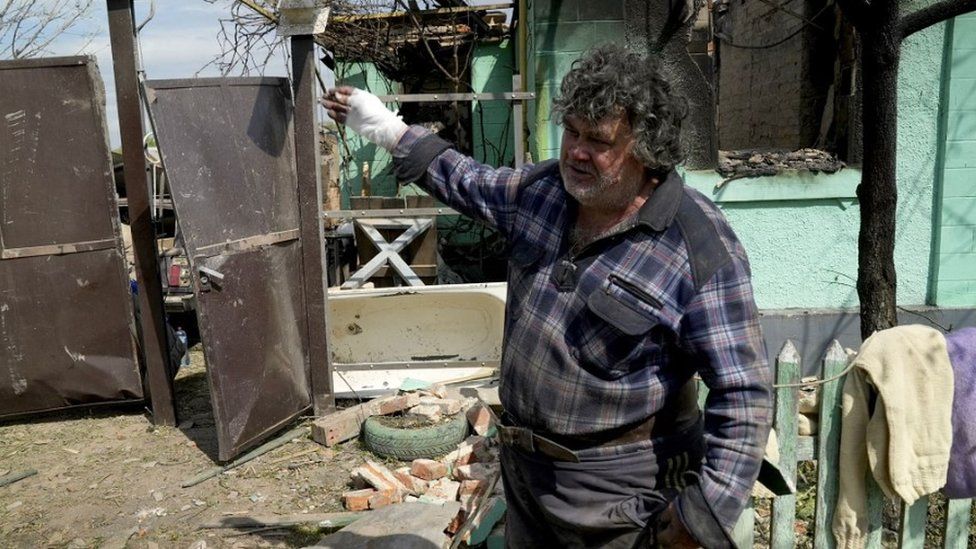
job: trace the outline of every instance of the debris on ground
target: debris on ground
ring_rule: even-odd
[[[38,474],[35,469],[27,469],[29,470],[18,471],[0,476],[0,487],[6,486]]]
[[[313,428],[313,438],[326,446],[340,439],[354,438],[361,429],[365,437],[371,421],[401,430],[405,441],[410,439],[410,432],[463,419],[465,433],[470,428],[475,434],[466,437],[437,459],[419,458],[409,461],[409,466],[389,467],[381,462],[369,459],[351,471],[350,489],[344,492],[341,498],[346,511],[371,513],[391,508],[399,509],[385,513],[398,513],[403,506],[409,505],[411,510],[422,509],[418,504],[455,510],[441,520],[439,533],[453,538],[452,546],[461,543],[476,544],[486,540],[504,514],[505,504],[501,488],[494,414],[489,406],[473,398],[449,398],[447,387],[412,384],[410,390],[365,403],[316,421]],[[383,536],[391,536],[390,547],[410,546],[410,540],[396,536],[415,537],[418,525],[415,519],[391,525],[388,520],[367,522],[363,519],[356,522],[363,530],[356,534],[348,528],[324,538],[317,547],[347,547],[363,541],[364,532],[380,528]]]

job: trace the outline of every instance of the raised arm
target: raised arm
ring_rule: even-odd
[[[340,87],[329,91],[323,102],[332,118],[393,154],[395,174],[400,182],[416,182],[442,202],[464,214],[484,222],[508,236],[514,222],[515,206],[519,185],[531,171],[531,165],[516,171],[507,167],[495,168],[481,164],[457,151],[451,144],[419,126],[408,126],[373,94],[350,87]]]

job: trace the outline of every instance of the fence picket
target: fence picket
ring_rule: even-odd
[[[882,520],[883,514],[884,496],[882,490],[874,480],[872,473],[868,470],[865,477],[867,501],[867,523],[868,531],[866,545],[866,549],[876,549],[882,547],[882,533],[883,527]]]
[[[968,544],[969,527],[972,504],[972,500],[959,500],[949,499],[946,512],[944,526],[944,547],[947,549],[966,549]]]
[[[793,387],[777,387],[774,425],[778,437],[781,470],[796,483],[796,462],[811,458],[817,459],[817,485],[814,532],[814,547],[818,549],[837,549],[832,530],[839,484],[838,471],[842,414],[841,403],[844,377],[821,384],[819,391],[819,431],[815,437],[797,437],[797,393]],[[969,532],[974,500],[949,500],[941,529],[946,549],[966,549],[969,544]],[[924,549],[929,498],[924,496],[910,506],[902,505],[898,537],[898,548]],[[775,549],[795,546],[796,495],[773,498],[769,546]],[[884,495],[870,473],[866,470],[867,512],[868,531],[865,547],[869,549],[882,547],[883,538],[882,522]],[[801,373],[799,354],[792,342],[787,341],[777,359],[775,373],[776,383],[780,385],[796,383]],[[821,379],[829,379],[843,373],[848,363],[848,356],[836,340],[831,343],[823,362]],[[755,512],[750,498],[749,506],[735,527],[735,537],[740,547],[751,547],[754,539]]]
[[[736,546],[744,549],[753,547],[755,536],[755,517],[754,500],[750,497],[746,506],[733,529],[732,537],[735,542]]]
[[[778,442],[780,470],[795,486],[797,471],[797,443],[798,439],[797,420],[798,408],[796,387],[780,387],[775,390],[775,413],[774,424]],[[774,498],[772,504],[771,539],[771,547],[775,549],[795,547],[796,542],[795,525],[796,495],[786,495]],[[800,378],[800,356],[793,343],[787,340],[777,358],[776,371],[776,384],[796,384]]]
[[[928,496],[923,496],[909,506],[902,503],[901,508],[901,527],[899,533],[899,548],[909,549],[910,548],[924,548],[925,535],[928,506]]]
[[[820,408],[817,453],[817,490],[815,516],[814,547],[819,548],[832,549],[836,547],[836,542],[831,529],[835,510],[838,488],[837,466],[839,455],[841,407],[841,395],[843,378],[821,384],[819,398]],[[841,373],[847,365],[847,356],[840,344],[835,339],[827,350],[822,369],[822,379],[828,379]]]

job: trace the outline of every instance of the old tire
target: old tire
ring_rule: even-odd
[[[374,453],[380,456],[406,461],[421,458],[433,458],[442,456],[456,449],[457,445],[466,438],[468,431],[468,424],[465,414],[459,413],[453,418],[440,424],[417,428],[397,428],[384,425],[375,417],[370,417],[365,421],[362,432],[365,446]]]

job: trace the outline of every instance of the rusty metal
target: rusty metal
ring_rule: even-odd
[[[327,286],[324,247],[324,227],[320,217],[323,194],[321,179],[321,159],[319,155],[319,128],[316,118],[317,110],[315,68],[315,44],[310,34],[291,37],[295,131],[295,165],[297,180],[302,247],[302,260],[309,346],[308,350],[314,414],[320,416],[335,410],[335,403],[332,384],[332,371],[327,342],[326,307]]]
[[[288,81],[280,78],[231,78],[151,81],[147,85],[159,149],[171,188],[193,273],[200,329],[208,366],[208,378],[216,423],[220,461],[228,460],[265,438],[309,408],[311,402],[309,382],[308,340],[301,231]],[[215,279],[209,272],[219,273],[223,279]]]
[[[85,56],[0,62],[0,221],[0,418],[88,404],[140,400],[143,394],[133,334],[133,312],[118,220],[104,112],[104,97],[94,60]]]
[[[107,7],[118,115],[123,153],[123,172],[127,197],[137,281],[141,331],[148,389],[152,405],[153,420],[156,425],[177,425],[173,394],[173,380],[167,367],[168,351],[161,279],[158,262],[155,232],[152,223],[143,141],[142,109],[135,51],[136,44],[132,0],[108,0]]]

